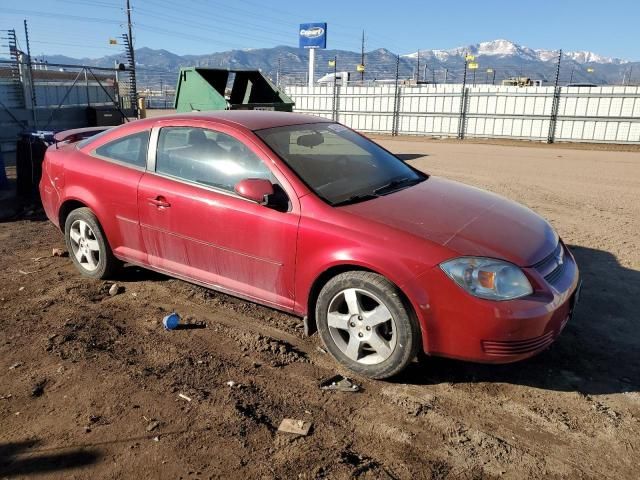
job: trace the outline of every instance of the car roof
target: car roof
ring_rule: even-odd
[[[246,110],[224,110],[220,111],[198,112],[174,114],[149,118],[145,121],[158,122],[168,120],[187,120],[191,119],[200,121],[207,120],[242,126],[250,130],[259,130],[268,128],[313,123],[330,122],[330,120],[316,116],[297,113],[272,111]]]

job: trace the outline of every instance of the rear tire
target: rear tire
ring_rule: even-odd
[[[398,374],[417,356],[421,342],[420,329],[411,309],[398,288],[386,278],[372,272],[353,271],[340,274],[332,278],[322,289],[317,300],[315,312],[319,335],[327,349],[338,362],[354,372],[375,379],[384,379]]]
[[[121,263],[113,254],[105,235],[96,217],[90,209],[83,207],[72,211],[67,217],[65,223],[65,239],[69,255],[78,270],[84,275],[91,278],[102,279],[110,277],[120,267]]]

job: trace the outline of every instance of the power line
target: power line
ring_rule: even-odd
[[[199,22],[179,20],[168,16],[150,12],[146,10],[142,10],[146,16],[162,20],[165,20],[173,24],[183,25],[187,26],[191,29],[213,33],[211,26]],[[275,37],[269,38],[270,37],[253,36],[240,33],[231,29],[216,27],[215,32],[225,33],[244,38],[254,41],[259,40],[263,40],[273,41]],[[277,40],[280,41],[281,37]]]
[[[60,18],[70,20],[76,20],[86,22],[90,22],[106,24],[114,24],[118,25],[123,22],[101,18],[81,16],[77,15],[59,14],[47,11],[36,11],[16,9],[7,8],[3,8],[3,13],[23,15],[37,16],[51,18],[49,17]]]
[[[95,49],[112,50],[112,47],[106,46],[98,46],[82,44],[71,43],[51,41],[45,40],[31,40],[31,43],[36,43],[40,44],[53,45],[69,46],[86,48]]]
[[[96,1],[80,0],[55,0],[55,1],[66,4],[70,3],[82,5],[98,7],[107,8],[112,8],[122,10],[122,7],[105,2]]]

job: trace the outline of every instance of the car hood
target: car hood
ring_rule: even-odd
[[[530,266],[540,261],[553,251],[558,241],[558,236],[548,222],[528,208],[495,194],[457,182],[431,176],[420,184],[367,201],[345,206],[340,209],[355,215],[431,241],[454,250],[459,255],[492,257],[506,260],[520,266]]]

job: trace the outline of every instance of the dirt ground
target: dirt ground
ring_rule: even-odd
[[[380,478],[384,479],[577,478],[638,479],[640,468],[640,153],[389,139],[380,142],[420,169],[494,191],[523,203],[548,218],[575,253],[584,279],[581,303],[572,322],[551,349],[530,360],[507,366],[486,366],[434,358],[421,359],[398,378],[385,382],[354,378],[363,388],[358,393],[322,392],[318,387],[320,380],[341,371],[320,348],[318,337],[304,338],[300,319],[131,266],[116,279],[122,292],[109,296],[110,283],[81,278],[68,258],[51,257],[52,247],[64,247],[62,235],[35,209],[0,225],[0,477],[47,476],[53,478]],[[284,417],[314,422],[309,435],[303,438],[275,432]],[[166,333],[160,324],[163,316],[176,309],[192,327]]]

